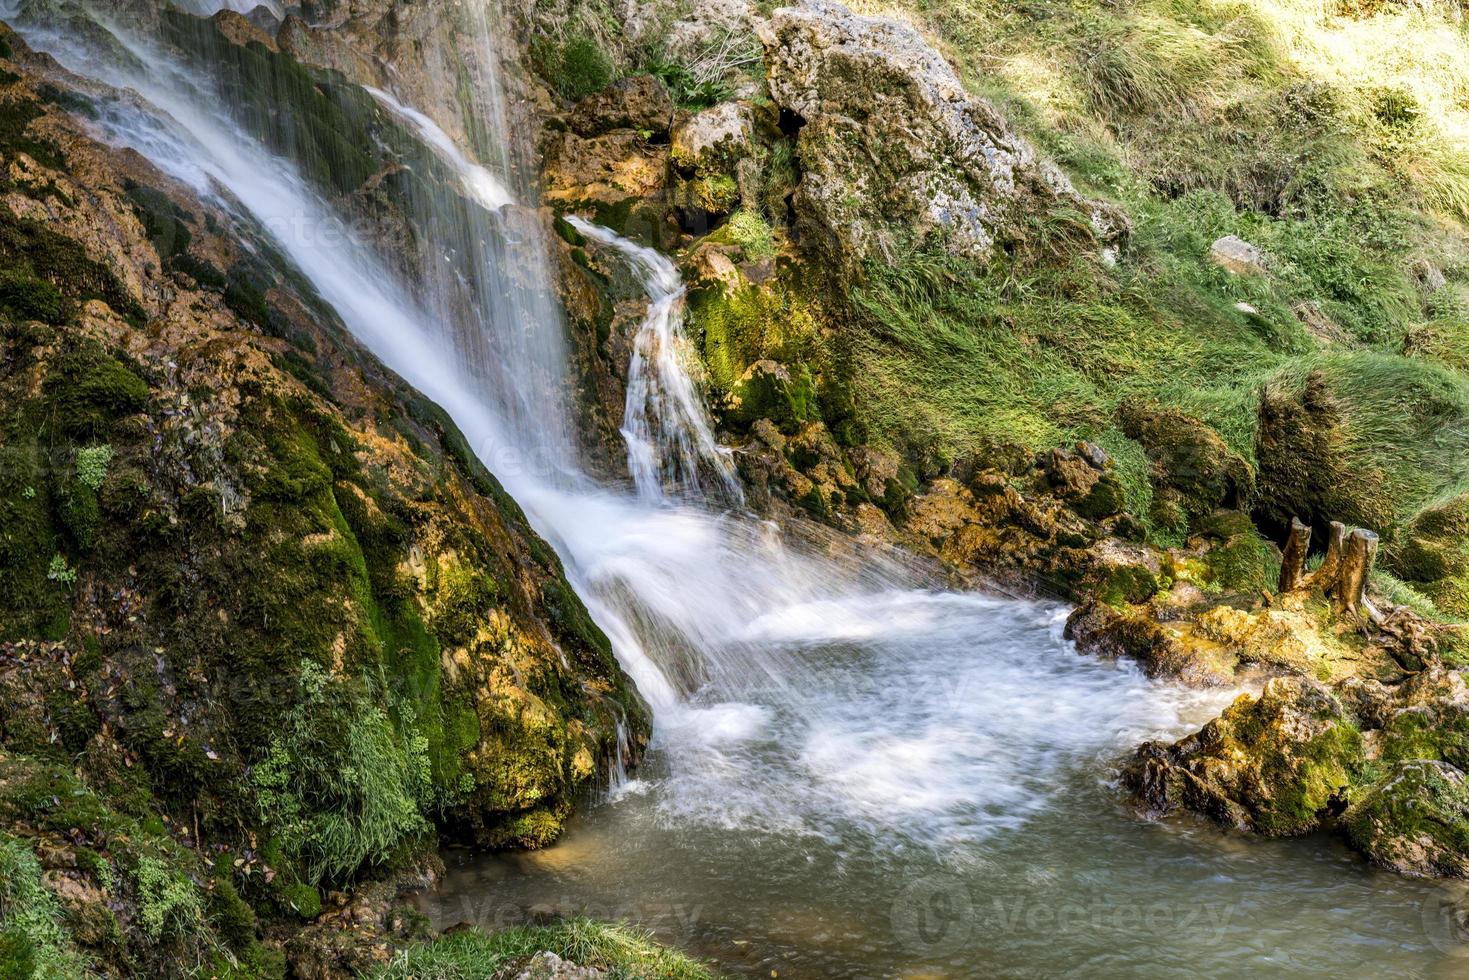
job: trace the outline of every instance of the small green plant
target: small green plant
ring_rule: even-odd
[[[187,877],[172,870],[163,861],[150,857],[139,858],[134,877],[140,898],[139,919],[144,932],[150,940],[157,942],[169,936],[186,935],[203,924],[203,908],[198,892]]]
[[[114,451],[110,445],[103,444],[79,449],[76,455],[76,472],[78,482],[95,493],[100,490],[106,478],[109,465],[114,456]]]
[[[711,107],[732,97],[734,89],[719,80],[697,80],[689,68],[681,64],[658,61],[647,66],[647,73],[659,78],[664,84],[674,102],[680,107],[694,111]]]
[[[70,980],[84,975],[81,961],[63,927],[60,905],[42,881],[40,867],[29,846],[22,841],[0,833],[0,977],[42,980]]]
[[[777,253],[771,227],[760,214],[752,210],[742,209],[733,213],[728,222],[729,238],[741,248],[748,260],[759,260],[774,257]]]
[[[52,559],[48,567],[47,578],[66,586],[72,586],[77,580],[77,572],[69,567],[64,557],[57,553]]]
[[[32,486],[26,486],[22,492],[23,499],[32,500],[36,497],[36,489]]]

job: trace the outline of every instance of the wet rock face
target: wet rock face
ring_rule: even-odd
[[[1103,205],[1083,199],[1059,169],[1038,157],[991,104],[968,94],[950,66],[911,27],[892,20],[860,17],[831,0],[806,0],[778,11],[756,29],[765,47],[771,97],[800,129],[798,153],[805,172],[797,198],[798,215],[833,257],[850,267],[870,258],[890,259],[940,233],[954,253],[980,258],[1019,235],[1022,218],[1064,207],[1087,213],[1101,242],[1114,244],[1124,232],[1127,219]]]
[[[595,781],[625,722],[637,743],[647,735],[644,709],[546,546],[444,414],[354,343],[338,321],[230,217],[130,154],[102,145],[38,92],[45,81],[71,96],[67,78],[5,31],[4,101],[30,112],[47,145],[0,142],[8,173],[24,162],[29,179],[8,184],[0,210],[0,274],[27,287],[23,316],[11,304],[0,321],[0,716],[0,758],[59,760],[113,806],[187,825],[192,849],[271,846],[274,881],[299,887],[318,813],[388,813],[392,844],[432,843],[429,824],[491,846],[542,845],[554,837],[581,791]],[[332,787],[307,765],[315,743],[335,774],[366,757],[364,743],[382,748],[371,789]],[[270,789],[296,793],[301,820],[275,824],[279,812],[257,804],[267,760],[288,776]],[[0,776],[0,828],[11,824],[17,784]],[[286,736],[312,722],[307,740]]]

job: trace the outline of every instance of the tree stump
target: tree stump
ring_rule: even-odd
[[[1311,536],[1310,527],[1293,517],[1289,537],[1283,549],[1280,589],[1283,593],[1314,587],[1333,600],[1338,611],[1356,616],[1365,615],[1376,623],[1382,615],[1368,600],[1366,594],[1378,551],[1379,539],[1377,533],[1364,529],[1349,530],[1340,522],[1331,522],[1326,555],[1317,570],[1308,574],[1305,569]]]
[[[1337,582],[1336,598],[1338,609],[1354,615],[1360,614],[1365,606],[1369,606],[1366,600],[1366,591],[1375,562],[1380,539],[1376,533],[1363,529],[1355,529],[1349,537],[1344,552]]]
[[[1348,530],[1342,522],[1332,521],[1330,525],[1326,554],[1322,562],[1307,584],[1318,587],[1329,596],[1334,593],[1336,584],[1339,578],[1341,566],[1348,536]]]
[[[1279,587],[1281,594],[1298,590],[1307,584],[1306,566],[1312,529],[1297,518],[1292,518],[1290,533],[1283,551]]]

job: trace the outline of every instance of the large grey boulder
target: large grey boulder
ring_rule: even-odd
[[[1128,228],[1125,216],[1113,207],[1083,198],[1059,169],[1036,154],[989,102],[969,95],[951,67],[912,27],[894,20],[859,16],[832,0],[803,0],[795,6],[778,10],[756,28],[765,49],[769,91],[777,104],[801,123],[797,152],[804,174],[796,202],[803,228],[845,266],[875,257],[888,261],[938,235],[955,254],[983,259],[1004,243],[1025,239],[1029,222],[1062,210],[1080,214],[1105,247],[1116,244]]]

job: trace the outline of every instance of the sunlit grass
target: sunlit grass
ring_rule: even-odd
[[[606,971],[613,980],[714,980],[716,974],[702,964],[652,941],[646,934],[627,927],[577,919],[546,927],[517,927],[490,933],[474,930],[460,931],[403,951],[386,967],[371,976],[376,980],[489,980],[507,975],[537,953],[547,951],[573,963]]]

